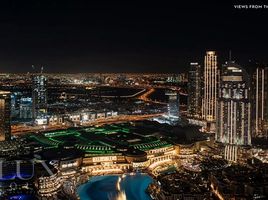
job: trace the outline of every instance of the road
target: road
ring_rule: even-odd
[[[121,98],[132,98],[137,96],[142,93],[146,91],[146,89],[142,89],[142,90],[135,93],[136,94],[128,95],[123,95],[119,97]],[[118,96],[116,95],[110,96],[112,95],[101,95],[102,98],[118,98]],[[91,96],[95,96],[95,97],[99,95],[93,95]]]
[[[104,87],[123,88],[137,88],[137,87],[141,89],[149,89],[149,90],[153,88],[156,89],[168,89],[176,91],[181,95],[186,96],[188,96],[187,91],[181,87],[175,86],[156,85],[146,84],[142,84],[138,86],[134,85],[136,86],[126,85],[100,85]]]
[[[158,101],[154,101],[149,98],[151,94],[155,92],[155,88],[150,88],[149,90],[137,98],[139,99],[146,102],[155,103],[157,104],[166,105],[166,103]]]
[[[117,123],[121,123],[126,122],[143,120],[150,119],[150,118],[162,116],[165,113],[157,113],[155,114],[135,115],[121,115],[113,117],[102,119],[97,119],[93,121],[85,123],[79,124],[75,127],[91,126],[96,125],[101,125]],[[36,132],[51,131],[61,129],[66,129],[71,127],[72,126],[62,125],[49,125],[37,126],[17,125],[13,125],[11,129],[12,133],[12,135],[21,135],[32,132]]]

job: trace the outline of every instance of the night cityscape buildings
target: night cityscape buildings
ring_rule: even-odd
[[[250,92],[250,81],[249,76],[245,70],[233,61],[228,61],[222,68],[219,86],[217,105],[216,136],[216,140],[222,143],[226,144],[225,151],[225,159],[232,161],[237,162],[238,150],[238,146],[251,145],[252,123],[252,119]]]
[[[178,198],[184,199],[191,198],[203,199],[212,196],[219,199],[231,198],[235,192],[238,198],[249,198],[257,196],[266,198],[268,181],[262,178],[262,186],[259,186],[258,180],[249,178],[253,176],[264,176],[268,172],[260,170],[268,164],[268,152],[264,142],[257,142],[263,135],[254,135],[254,121],[253,95],[257,88],[250,85],[250,76],[244,68],[232,61],[228,61],[217,71],[218,75],[215,120],[201,118],[205,91],[205,82],[202,71],[202,66],[197,63],[191,63],[188,75],[160,74],[102,74],[103,80],[99,81],[100,74],[26,74],[21,85],[21,75],[9,75],[1,77],[2,101],[5,106],[6,113],[3,119],[10,119],[10,109],[14,109],[14,115],[9,122],[10,132],[5,135],[0,147],[0,159],[4,162],[2,184],[0,188],[1,195],[6,198],[16,195],[28,195],[28,200],[34,197],[38,199],[72,199],[83,198],[79,188],[101,176],[106,179],[106,175],[116,174],[115,185],[124,186],[120,184],[126,177],[131,176],[140,177],[138,172],[142,172],[145,180],[158,180],[160,184],[154,181],[147,185],[148,191],[152,197],[157,199]],[[35,168],[34,177],[21,181],[19,176],[14,176],[17,189],[17,193],[10,189],[10,175],[15,173],[16,160],[23,158],[22,166],[26,177],[30,176],[31,170],[30,164],[33,158]],[[249,186],[238,189],[240,180],[237,176],[233,177],[232,172],[239,173],[239,168],[249,177],[244,180]],[[124,199],[131,194],[120,189],[116,194]],[[40,109],[34,121],[30,119],[35,108]],[[182,77],[186,78],[170,81],[170,77]],[[211,123],[215,123],[215,134],[212,128]],[[215,51],[210,51],[206,54],[215,55]],[[11,78],[10,85],[3,84]],[[232,185],[228,185],[227,180],[233,180]],[[216,57],[211,58],[215,66]],[[15,98],[11,104],[11,93]],[[33,98],[40,99],[34,103]],[[214,98],[214,94],[206,98]],[[266,98],[265,92],[262,99]],[[263,119],[267,119],[264,114]]]
[[[28,98],[21,98],[20,101],[19,114],[21,119],[32,119],[33,117],[32,112],[33,114],[32,98],[30,97],[26,97]]]
[[[32,113],[34,121],[35,120],[44,120],[46,119],[47,109],[47,79],[44,74],[40,73],[41,74],[34,74],[32,77],[32,93],[33,109]]]
[[[252,98],[252,102],[255,102],[252,104],[253,116],[253,121],[254,119],[253,128],[254,126],[253,132],[255,136],[264,137],[268,138],[268,94],[268,83],[267,85],[268,79],[268,67],[257,67],[256,70],[253,75],[252,80],[252,87],[253,91]]]
[[[217,102],[217,98],[219,77],[219,73],[217,60],[217,56],[215,51],[207,51],[206,54],[204,61],[204,93],[202,101],[202,115],[203,119],[207,122],[207,127],[205,128],[209,131],[215,132],[216,112]]]
[[[199,118],[201,117],[201,113],[202,93],[202,77],[201,66],[197,63],[190,63],[190,66],[188,74],[188,93],[187,112],[189,117],[192,118]]]
[[[37,0],[29,2],[12,0],[1,3],[0,22],[0,183],[0,200],[187,200],[268,200],[268,95],[267,40],[268,30],[263,28],[266,24],[268,5],[240,5],[218,2],[201,2],[182,1],[177,4],[172,2],[106,1],[78,1],[68,0],[63,2]],[[235,59],[231,58],[230,48],[235,53]],[[40,70],[34,66],[46,66]]]
[[[217,130],[216,139],[223,143],[243,145],[251,145],[251,112],[250,89],[250,82],[249,77],[246,71],[241,67],[237,64],[232,61],[228,61],[223,67],[222,71],[221,76],[219,91],[217,113]]]
[[[167,116],[171,123],[174,124],[178,123],[180,119],[180,106],[179,95],[177,91],[167,90],[165,93],[166,96],[168,96],[168,103],[167,107],[168,113],[167,111]]]

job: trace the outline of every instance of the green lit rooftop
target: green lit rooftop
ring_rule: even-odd
[[[145,151],[157,148],[167,147],[172,145],[166,141],[160,140],[154,136],[146,135],[136,134],[137,128],[128,123],[121,124],[106,125],[98,127],[72,128],[65,130],[52,131],[50,132],[35,134],[31,134],[26,137],[31,142],[35,143],[45,148],[56,148],[62,145],[68,145],[74,146],[78,149],[84,151],[87,155],[90,154],[94,155],[99,154],[110,154],[118,152],[117,148],[128,147],[132,147]]]

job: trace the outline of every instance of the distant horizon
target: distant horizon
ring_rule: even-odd
[[[127,70],[123,70],[115,69],[114,71],[110,70],[104,71],[101,69],[106,67],[105,66],[99,67],[101,66],[88,67],[87,69],[83,68],[83,70],[79,70],[79,66],[75,66],[75,65],[70,68],[75,69],[76,69],[76,71],[66,70],[67,71],[61,70],[54,71],[53,69],[57,69],[57,67],[55,68],[53,66],[39,65],[34,64],[34,66],[39,69],[41,70],[41,67],[43,67],[43,73],[54,74],[61,74],[59,73],[66,74],[92,73],[110,74],[114,74],[112,73],[118,74],[122,73],[123,74],[127,73],[132,74],[130,73],[137,74],[154,74],[152,73],[161,74],[172,74],[183,73],[188,72],[189,66],[190,68],[190,63],[195,62],[196,62],[203,67],[204,67],[204,60],[205,52],[203,56],[204,57],[197,59],[193,59],[188,61],[187,65],[181,66],[177,66],[174,70],[174,66],[170,68],[168,66],[166,67],[161,67],[166,69],[164,70],[159,70],[159,68],[155,67],[154,66],[154,70],[150,70],[147,68],[142,66],[137,66],[127,67],[126,66]],[[257,63],[261,66],[267,66],[268,62],[260,61],[262,60],[257,60],[250,58],[241,62],[237,61],[237,59],[232,59],[238,57],[234,55],[231,60],[234,61],[238,64],[240,65],[248,71],[252,69],[252,67],[256,67],[255,66],[251,66],[249,65],[250,61]],[[17,71],[0,71],[0,74],[19,74],[36,73],[40,73],[37,71],[33,72],[32,66],[33,64],[30,64],[26,70],[26,67],[20,68],[16,68],[19,70]],[[212,51],[216,51],[216,53],[218,57],[218,68],[221,68],[222,66],[229,58],[226,56],[228,52],[226,51],[225,59],[219,56],[217,49]],[[96,68],[100,68],[100,70],[95,70],[95,67]],[[134,69],[138,67],[138,71]],[[91,70],[92,67],[94,70]],[[134,70],[130,70],[133,68]],[[1,65],[0,68],[1,70]],[[143,68],[144,70],[141,69]]]

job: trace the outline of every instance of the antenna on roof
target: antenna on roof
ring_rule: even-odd
[[[43,69],[44,69],[42,65],[41,70],[41,75],[43,73]]]
[[[229,49],[229,61],[232,61],[231,49],[230,51]]]

